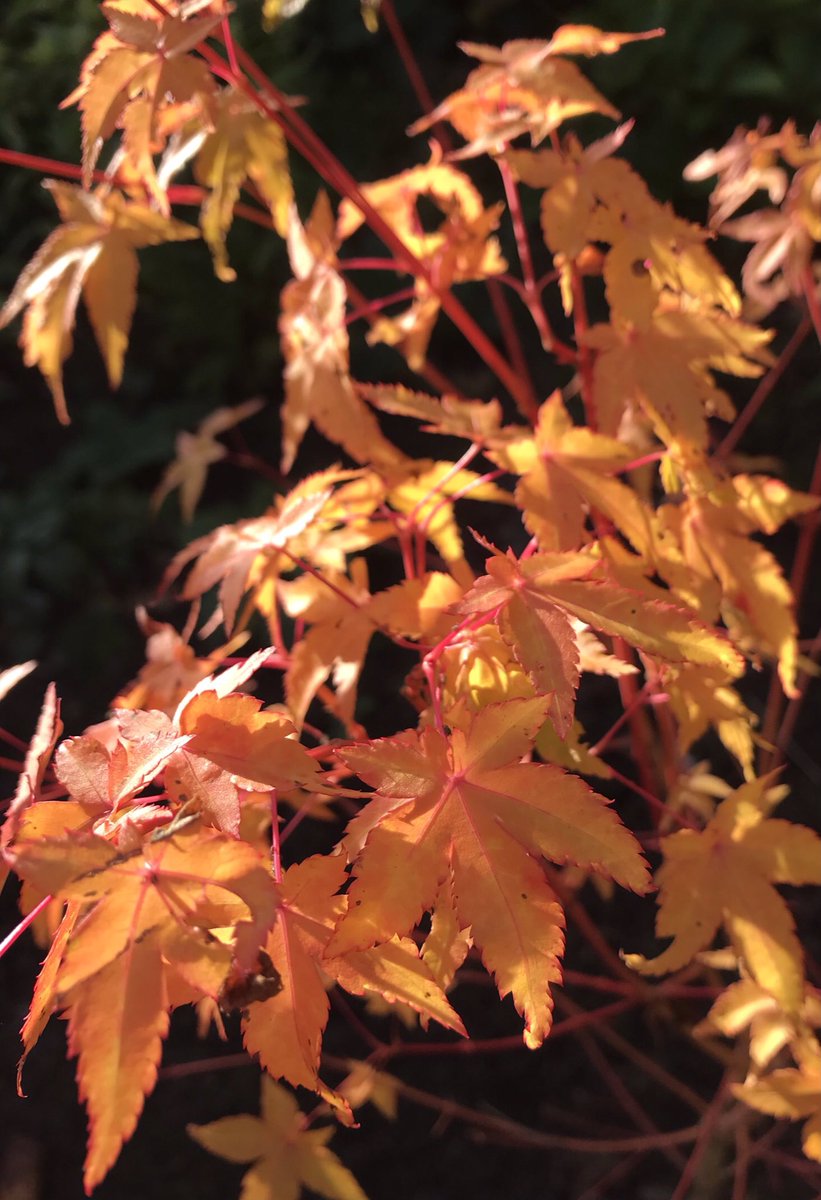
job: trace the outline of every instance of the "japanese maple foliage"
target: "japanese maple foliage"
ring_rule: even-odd
[[[348,1125],[367,1098],[390,1113],[415,1091],[381,1069],[408,1046],[380,1042],[344,1002],[334,1017],[364,1030],[369,1056],[352,1064],[322,1052],[334,992],[387,1003],[408,1022],[468,1036],[458,1002],[482,965],[519,1014],[523,1044],[537,1051],[552,1030],[569,914],[604,961],[612,990],[647,1006],[688,986],[704,1001],[697,1033],[741,1039],[718,1104],[803,1120],[805,1154],[820,1161],[818,996],[805,969],[801,929],[778,885],[821,886],[821,840],[809,827],[768,813],[784,794],[772,769],[781,693],[795,704],[807,686],[789,580],[761,537],[817,509],[821,478],[806,495],[734,458],[716,428],[735,419],[725,377],[770,379],[779,359],[709,247],[710,234],[657,201],[620,152],[630,125],[583,145],[571,123],[584,113],[617,122],[621,116],[586,78],[577,61],[656,36],[565,25],[547,39],[462,47],[478,66],[411,130],[432,137],[426,163],[359,186],[288,99],[234,41],[225,0],[106,0],[105,22],[70,97],[83,124],[80,183],[48,180],[62,222],[34,255],[0,313],[2,325],[23,313],[22,353],[45,376],[60,421],[69,421],[61,375],[81,294],[112,385],[120,383],[136,296],[138,250],[202,236],[220,280],[240,286],[226,246],[233,219],[246,215],[286,241],[293,278],[282,286],[279,325],[284,363],[281,465],[289,480],[267,509],[198,538],[176,556],[162,585],[193,606],[185,632],[142,615],[148,661],[100,723],[62,742],[58,698],[51,687],[1,833],[5,866],[22,881],[23,929],[32,923],[48,947],[22,1033],[24,1061],[53,1013],[63,1014],[90,1127],[84,1181],[89,1193],[111,1170],[156,1081],[172,1011],[194,1004],[204,1025],[239,1011],[244,1048],[263,1067],[262,1116],[226,1116],[190,1131],[203,1148],[248,1167],[243,1197],[296,1197],[303,1186],[324,1196],[359,1200],[361,1189],[309,1122],[328,1111]],[[814,264],[821,143],[788,126],[703,155],[689,173],[720,172],[713,224],[755,245],[743,278],[758,310],[800,291],[821,337]],[[252,399],[182,434],[154,503],[178,489],[185,518],[194,514],[210,466],[226,456],[220,436],[259,409]],[[632,929],[611,946],[585,913],[585,880],[611,899],[615,886],[645,897],[658,887],[657,934],[674,940],[652,957],[636,953]],[[358,698],[367,653],[393,642],[408,657],[406,726],[373,739]],[[435,327],[448,319],[495,377],[483,397],[462,396],[427,358]],[[350,345],[365,323],[364,341],[389,344],[420,383],[361,383],[351,376]],[[613,698],[613,728],[588,746],[578,689],[594,674]],[[462,302],[464,284],[494,287],[504,320],[504,350]],[[548,397],[535,391],[515,326],[532,320],[556,383]],[[759,735],[742,686],[746,671],[770,671],[776,717]],[[296,151],[321,181],[310,213],[297,212],[287,163]],[[363,296],[349,276],[387,265],[410,282],[388,297]],[[326,469],[299,471],[301,441],[312,424],[330,445]],[[690,1131],[659,1131],[644,1113],[640,1151],[695,1140]],[[207,653],[190,640],[203,600],[223,643]],[[383,241],[388,260],[354,258],[351,243],[364,225]],[[324,852],[292,855],[292,831],[315,820]],[[706,774],[689,751],[708,734],[727,778]],[[498,193],[485,198],[470,175],[479,155],[498,169]],[[610,756],[625,728],[638,778],[623,776]],[[763,186],[780,208],[727,219]],[[540,192],[540,228],[527,228],[519,188]],[[316,1093],[318,1109],[308,1118],[277,1080]],[[253,691],[271,672],[281,680],[281,702],[267,706]],[[398,417],[431,446],[429,458],[407,453]],[[564,317],[558,334],[542,297],[555,284]],[[631,791],[649,816],[651,833],[622,802]],[[176,216],[195,197],[200,229]],[[433,228],[421,227],[419,200],[437,212]],[[392,2],[383,15],[404,48]],[[10,687],[30,664],[0,676]],[[475,501],[469,529],[461,499]]]

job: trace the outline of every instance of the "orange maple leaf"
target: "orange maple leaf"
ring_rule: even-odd
[[[429,163],[377,182],[363,185],[361,189],[363,196],[391,226],[412,254],[423,263],[430,279],[417,276],[414,283],[415,295],[411,307],[395,317],[382,317],[375,321],[368,335],[369,344],[382,341],[400,348],[412,369],[419,370],[425,362],[428,344],[440,309],[439,293],[456,283],[497,275],[507,269],[499,243],[493,232],[498,225],[502,205],[498,204],[486,209],[478,190],[464,173],[441,161],[441,152],[435,143]],[[340,241],[347,240],[362,224],[365,216],[351,201],[345,200],[340,206],[337,234]],[[426,198],[440,211],[442,219],[437,228],[429,232],[422,228],[417,207],[420,198]]]
[[[69,935],[61,945],[59,964],[39,1002],[39,1014],[57,1004],[69,1011],[69,1050],[79,1058],[78,1079],[89,1113],[89,1143],[85,1169],[85,1187],[89,1192],[105,1175],[137,1123],[145,1095],[153,1087],[163,1039],[168,1029],[167,971],[179,976],[194,994],[216,996],[235,955],[240,963],[250,967],[275,913],[274,885],[264,864],[252,846],[192,825],[149,838],[137,849],[124,855],[106,840],[90,833],[59,837],[28,836],[37,834],[38,805],[31,810],[33,826],[26,821],[8,853],[21,877],[69,903],[73,914],[78,904],[88,908],[80,928],[67,923]],[[209,930],[234,929],[233,947],[213,935]],[[50,811],[65,807],[57,802],[44,802]],[[43,1020],[36,1017],[28,1042]]]
[[[488,574],[480,578],[454,609],[459,613],[493,613],[502,635],[539,693],[552,695],[551,716],[560,734],[566,732],[572,720],[575,694],[579,679],[580,654],[572,617],[602,632],[619,637],[648,654],[675,662],[692,661],[738,675],[744,662],[729,640],[697,620],[695,615],[680,607],[657,600],[648,600],[641,594],[595,576],[596,562],[583,553],[543,553],[519,560],[490,546],[494,556],[487,560]]]
[[[560,29],[552,41],[522,40],[509,41],[500,48],[472,43],[460,43],[460,48],[483,64],[470,73],[464,87],[449,96],[428,115],[410,127],[410,133],[422,132],[441,120],[448,120],[468,144],[459,152],[462,157],[488,152],[500,153],[510,141],[527,132],[536,145],[567,119],[594,111],[616,119],[620,115],[572,63],[561,56]],[[572,47],[572,39],[567,39],[568,53],[586,52]]]
[[[289,257],[295,277],[282,291],[279,327],[285,361],[285,402],[280,412],[283,425],[282,452],[282,473],[289,472],[308,426],[313,423],[326,438],[342,447],[357,463],[401,462],[404,456],[385,439],[374,416],[356,392],[349,370],[349,339],[346,321],[347,286],[335,267],[337,242],[333,216],[326,194],[320,192],[305,228],[294,211],[289,222],[287,241]]]
[[[650,885],[637,843],[602,798],[577,778],[546,764],[521,763],[546,715],[547,701],[538,698],[491,705],[448,736],[431,728],[340,750],[340,758],[378,793],[350,828],[352,838],[368,835],[362,850],[357,854],[348,907],[326,952],[330,956],[366,948],[412,929],[426,909],[433,908],[440,884],[453,870],[454,902],[462,927],[470,926],[473,938],[502,995],[511,993],[518,1011],[525,1016],[524,1040],[531,1049],[541,1044],[550,1029],[552,1008],[549,986],[560,979],[559,959],[564,947],[562,910],[537,860],[540,854],[557,862],[573,861],[599,872],[640,893]]]
[[[327,975],[353,994],[377,994],[392,1003],[400,1001],[464,1035],[464,1028],[411,940],[395,938],[378,947],[350,952],[341,957],[328,957],[326,951],[340,917],[348,907],[347,897],[336,894],[346,880],[344,856],[326,857],[317,855],[289,868],[281,885],[277,918],[264,948],[283,983],[276,995],[248,1006],[242,1022],[246,1048],[257,1056],[272,1076],[331,1095],[318,1076],[320,1050],[329,1010],[325,981]]]

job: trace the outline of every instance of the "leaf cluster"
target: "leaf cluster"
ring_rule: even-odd
[[[599,947],[641,1001],[654,998],[641,976],[707,972],[717,935],[732,980],[700,1027],[735,1037],[753,1023],[748,1069],[726,1091],[754,1111],[806,1118],[805,1152],[819,1159],[817,1006],[791,910],[777,885],[821,885],[821,838],[807,827],[769,814],[785,793],[755,759],[768,749],[741,690],[747,671],[768,669],[784,697],[797,702],[806,683],[790,582],[761,538],[816,510],[819,500],[732,456],[715,429],[735,416],[725,380],[777,371],[769,338],[711,252],[708,233],[657,200],[621,153],[629,122],[585,145],[568,124],[592,113],[616,123],[621,115],[587,79],[579,63],[655,37],[566,24],[549,39],[462,46],[473,64],[464,83],[411,128],[432,137],[428,163],[360,186],[231,36],[230,7],[219,0],[106,0],[106,22],[66,103],[79,107],[84,144],[78,183],[49,182],[61,221],[24,270],[0,314],[0,325],[21,317],[23,358],[45,376],[61,422],[69,416],[61,377],[81,296],[112,386],[120,382],[136,298],[139,250],[203,237],[220,281],[235,283],[226,241],[235,218],[246,218],[284,239],[293,276],[281,290],[278,326],[284,363],[280,472],[287,482],[264,511],[199,536],[174,558],[162,583],[192,607],[183,632],[141,613],[147,662],[100,723],[64,741],[55,691],[50,689],[1,832],[4,865],[22,881],[21,906],[49,945],[23,1029],[23,1064],[53,1013],[62,1013],[90,1126],[84,1181],[89,1192],[108,1174],[154,1086],[172,1011],[195,1005],[204,1028],[238,1012],[245,1050],[265,1069],[261,1117],[234,1116],[191,1130],[203,1147],[249,1167],[242,1195],[360,1197],[361,1190],[278,1081],[310,1090],[345,1125],[366,1098],[392,1111],[401,1084],[376,1070],[394,1051],[366,1035],[372,1058],[349,1069],[322,1051],[333,995],[348,993],[467,1038],[452,990],[484,969],[521,1017],[523,1044],[536,1051],[552,1031],[568,919],[588,878],[602,891],[658,892],[657,935],[673,941],[654,958]],[[742,281],[754,306],[800,293],[816,320],[815,210],[821,143],[789,127],[742,136],[689,168],[694,176],[717,170],[716,225],[764,186],[777,208],[739,218],[727,231],[757,242]],[[251,399],[182,434],[154,502],[179,489],[184,516],[194,515],[210,465],[227,456],[221,437],[260,407]],[[359,690],[366,659],[392,646],[408,656],[406,726],[374,739],[360,721]],[[433,332],[448,320],[495,376],[500,395],[462,396],[430,359]],[[366,344],[393,347],[416,386],[358,381],[351,372],[352,330],[363,320]],[[630,827],[603,787],[620,773],[609,751],[627,724],[639,779],[624,781],[644,803],[652,832]],[[594,675],[623,713],[591,747],[577,698]],[[527,373],[515,328],[531,323],[557,386],[545,400]],[[290,145],[341,199],[319,190],[309,215],[297,212],[289,165]],[[708,734],[733,764],[734,779],[707,790],[690,752]],[[505,333],[502,351],[462,299],[477,283],[491,288]],[[293,481],[309,427],[331,444],[337,463]],[[361,293],[350,276],[373,269],[407,277],[408,285],[385,297]],[[324,851],[292,854],[294,830],[305,820],[324,824]],[[191,640],[204,602],[223,644],[200,654]],[[487,201],[470,173],[478,157],[499,174],[498,198]],[[384,243],[387,260],[358,254],[365,225]],[[523,217],[522,192],[538,195],[538,244]],[[554,329],[542,296],[555,283],[563,318]],[[430,455],[409,454],[400,432],[403,420]],[[519,263],[508,262],[499,233],[510,221]],[[270,674],[282,685],[277,703],[254,693]],[[500,513],[516,528],[508,546],[497,546]],[[173,215],[195,202],[199,226]],[[795,1064],[769,1068],[779,1052]]]

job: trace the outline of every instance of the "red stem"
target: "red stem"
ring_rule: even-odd
[[[222,19],[220,29],[221,37],[225,46],[228,57],[229,64],[233,73],[238,76],[240,73],[236,55],[236,51],[232,33],[230,27],[230,20],[227,16]]]
[[[273,876],[276,883],[282,883],[282,869],[280,835],[278,810],[277,789],[273,788],[270,794],[271,840],[271,855]]]
[[[53,895],[48,895],[41,900],[6,936],[0,943],[0,959],[13,946],[20,937],[53,900]]]
[[[26,754],[28,748],[27,743],[15,735],[0,726],[0,739],[5,741],[14,748]]]
[[[407,273],[406,269],[394,259],[373,256],[358,257],[354,256],[338,259],[338,267],[340,271],[357,270],[374,270],[391,271],[399,273]]]
[[[817,287],[811,264],[807,264],[801,274],[801,284],[809,315],[820,344],[821,342],[821,304],[819,300]]]
[[[715,1133],[717,1124],[728,1097],[729,1075],[726,1074],[707,1111],[703,1116],[699,1124],[698,1134],[690,1156],[670,1200],[685,1200],[698,1169]]]
[[[773,671],[761,732],[762,744],[762,760],[767,755],[765,746],[774,744],[774,749],[766,760],[766,770],[772,770],[782,761],[812,677],[807,672],[801,671],[796,683],[797,695],[791,698],[782,723],[781,718],[784,697],[778,673]],[[805,515],[801,528],[790,578],[790,582],[796,613],[800,609],[815,543],[821,523],[821,515],[816,511]],[[816,496],[821,495],[821,447],[817,453],[808,493]],[[820,630],[811,649],[811,657],[815,657],[819,650]]]
[[[503,157],[496,160],[502,177],[509,210],[511,217],[523,279],[524,299],[538,331],[545,351],[553,353],[560,363],[574,363],[578,360],[576,353],[557,339],[549,324],[541,297],[541,291],[536,280],[531,249],[517,184],[509,165]]]
[[[423,114],[429,113],[436,105],[429,90],[412,48],[406,37],[395,11],[393,0],[382,0],[380,8],[380,16],[384,22],[393,41]],[[449,130],[443,122],[439,121],[434,126],[440,143],[445,152],[452,150],[452,142]]]
[[[260,109],[280,126],[294,146],[326,182],[354,203],[372,229],[415,277],[423,279],[438,298],[444,311],[510,393],[524,415],[528,416],[528,398],[526,389],[513,367],[504,359],[480,327],[450,291],[439,292],[428,266],[413,254],[389,224],[364,196],[356,180],[302,119],[285,96],[264,74],[254,61],[240,46],[236,47],[238,62],[260,89],[262,95],[249,86],[246,78],[233,76],[229,68],[206,44],[199,48],[212,69],[247,94]]]
[[[794,358],[812,326],[809,316],[805,316],[784,348],[775,364],[761,380],[746,405],[714,452],[716,457],[726,458],[731,454]]]
[[[589,326],[585,294],[582,276],[574,265],[572,269],[571,283],[573,296],[573,311],[576,340],[579,347],[579,370],[581,391],[588,428],[595,433],[598,426],[593,377],[593,361],[591,351],[584,343],[584,336]]]
[[[502,289],[498,279],[487,279],[487,285],[492,307],[509,357],[527,387],[529,395],[529,404],[533,414],[531,423],[535,424],[538,414],[538,399],[530,375],[523,349],[506,296]]]
[[[368,319],[374,314],[391,305],[413,298],[415,294],[415,287],[408,287],[397,291],[384,297],[366,301],[364,305],[351,310],[345,318],[345,324],[350,325],[361,319]]]

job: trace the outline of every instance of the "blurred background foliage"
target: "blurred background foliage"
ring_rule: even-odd
[[[271,482],[226,462],[215,465],[194,523],[185,527],[173,497],[154,515],[149,499],[173,453],[175,432],[192,428],[212,409],[261,395],[270,403],[238,435],[272,464],[277,464],[281,365],[276,330],[279,291],[288,274],[286,256],[276,236],[238,222],[229,242],[239,279],[234,285],[217,282],[203,244],[174,245],[142,252],[138,306],[122,390],[112,398],[83,314],[65,376],[73,426],[60,428],[40,375],[23,367],[13,328],[0,335],[0,666],[34,657],[42,665],[5,703],[1,724],[28,738],[47,680],[57,680],[68,733],[103,717],[109,700],[143,662],[143,641],[133,617],[135,605],[149,602],[174,550],[218,524],[261,512],[270,500]],[[583,65],[597,85],[637,125],[623,150],[657,193],[691,219],[704,220],[709,187],[684,184],[683,165],[707,147],[722,145],[738,124],[752,125],[765,114],[777,125],[790,116],[807,133],[821,114],[821,8],[816,0],[554,0],[396,0],[396,8],[436,101],[461,84],[471,63],[455,48],[458,40],[498,43],[513,37],[548,37],[558,24],[587,22],[615,30],[665,27],[668,36]],[[303,113],[360,180],[384,177],[428,157],[425,138],[408,141],[403,129],[420,114],[387,32],[367,33],[356,0],[314,0],[270,35],[261,30],[259,0],[237,0],[236,22],[243,42],[284,91],[307,97]],[[77,163],[80,138],[76,111],[58,109],[102,23],[95,0],[6,0],[0,13],[0,145]],[[340,1153],[377,1195],[388,1195],[400,1173],[408,1172],[400,1194],[421,1200],[463,1192],[483,1199],[504,1190],[518,1200],[561,1200],[569,1184],[562,1167],[515,1152],[479,1155],[466,1139],[445,1143],[425,1173],[417,1171],[430,1126],[424,1113],[408,1113],[389,1135],[381,1118],[368,1117],[374,1137],[343,1136]],[[0,1087],[24,1166],[33,1144],[39,1163],[42,1200],[78,1198],[83,1127],[60,1028],[51,1028],[31,1067],[29,1086],[39,1103],[22,1106],[12,1094],[18,1030],[28,1002],[37,951],[16,949],[2,965],[13,1012],[5,1011],[0,1044]],[[99,1196],[126,1200],[152,1194],[196,1195],[201,1200],[236,1194],[236,1172],[190,1148],[182,1131],[185,1120],[209,1120],[218,1115],[214,1090],[236,1110],[256,1104],[257,1075],[249,1071],[171,1082],[148,1108],[141,1130]],[[468,1103],[492,1103],[530,1123],[550,1114],[550,1100],[583,1087],[569,1038],[546,1057],[513,1055],[459,1065]],[[806,487],[821,428],[817,348],[809,345],[790,370],[778,402],[766,407],[744,444],[749,453],[778,454],[790,483]],[[56,222],[52,203],[33,173],[0,165],[0,219],[6,244],[0,262],[0,293],[7,295],[19,271]],[[471,394],[488,396],[494,390],[457,337],[442,327],[435,342],[436,362]],[[362,378],[405,378],[395,355],[381,349],[354,360]],[[433,1090],[447,1090],[452,1070],[447,1061],[402,1075]],[[165,1060],[207,1054],[188,1029],[177,1027]],[[301,473],[336,460],[338,453],[312,438],[296,466]],[[303,215],[318,188],[312,173],[294,157],[295,182]],[[795,314],[785,306],[772,316],[781,342],[794,326]],[[636,1183],[635,1200],[670,1194],[647,1180]],[[717,247],[734,271],[744,256],[740,246]],[[151,609],[159,617],[179,615],[170,605]]]

